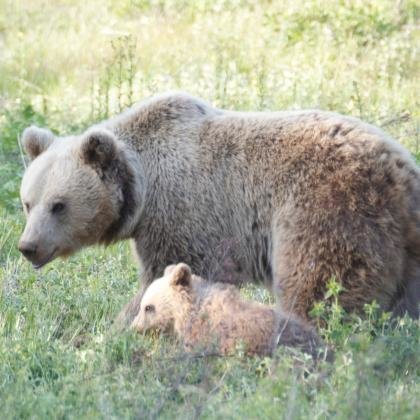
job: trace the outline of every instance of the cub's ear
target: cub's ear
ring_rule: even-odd
[[[164,272],[164,276],[166,276],[170,274],[176,267],[176,265],[174,264],[170,265],[169,265],[165,268]]]
[[[190,288],[192,280],[192,275],[190,267],[184,263],[180,263],[175,266],[170,273],[171,278],[170,282],[171,286],[185,288],[187,289]],[[172,266],[166,267],[168,268]]]
[[[50,130],[32,125],[24,130],[22,134],[21,141],[23,147],[26,153],[32,161],[34,159],[48,148],[53,142],[55,138],[53,134]]]
[[[80,156],[84,162],[89,165],[98,166],[104,170],[116,156],[117,152],[117,147],[116,138],[113,133],[105,129],[100,129],[96,128],[91,130],[86,133],[82,140]]]

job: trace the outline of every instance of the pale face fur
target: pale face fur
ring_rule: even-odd
[[[79,137],[55,138],[49,131],[31,127],[24,132],[22,141],[26,151],[33,160],[25,172],[21,187],[21,197],[27,222],[19,243],[19,249],[32,263],[35,268],[39,268],[58,256],[68,256],[82,247],[107,240],[104,236],[107,230],[119,217],[123,199],[118,183],[112,180],[112,174],[107,181],[107,168],[114,164],[106,160],[106,155],[113,159],[117,160],[118,146],[112,134],[102,130],[91,131]]]
[[[182,263],[169,266],[165,269],[164,276],[158,279],[154,280],[146,290],[143,296],[140,307],[140,311],[133,321],[131,327],[140,332],[145,332],[149,330],[170,331],[174,329],[176,321],[180,319],[187,308],[191,291],[190,288],[192,281],[191,269],[186,265]],[[187,290],[188,288],[188,293],[181,293]]]

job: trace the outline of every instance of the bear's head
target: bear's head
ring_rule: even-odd
[[[190,267],[182,262],[176,265],[171,265],[166,268],[163,277],[158,279],[154,280],[146,290],[142,298],[139,312],[131,325],[132,328],[140,332],[145,332],[149,330],[158,330],[164,332],[169,332],[177,329],[177,324],[185,322],[191,314],[191,305],[194,299],[194,285],[199,279],[192,275]]]
[[[129,237],[138,219],[141,210],[144,191],[140,170],[135,153],[116,138],[113,132],[99,126],[92,128],[80,136],[56,138],[51,131],[33,126],[26,129],[22,136],[23,147],[31,161],[23,177],[20,194],[27,222],[19,243],[19,250],[37,269],[59,256],[67,256],[84,246],[100,243],[106,244],[123,237]]]

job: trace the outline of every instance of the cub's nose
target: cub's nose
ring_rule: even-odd
[[[19,250],[27,259],[32,260],[36,255],[37,250],[37,246],[35,243],[31,242],[20,241],[18,247]]]

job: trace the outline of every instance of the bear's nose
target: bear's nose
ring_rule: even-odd
[[[27,259],[31,260],[36,254],[37,250],[37,246],[34,242],[30,242],[20,241],[18,247],[19,250]]]

